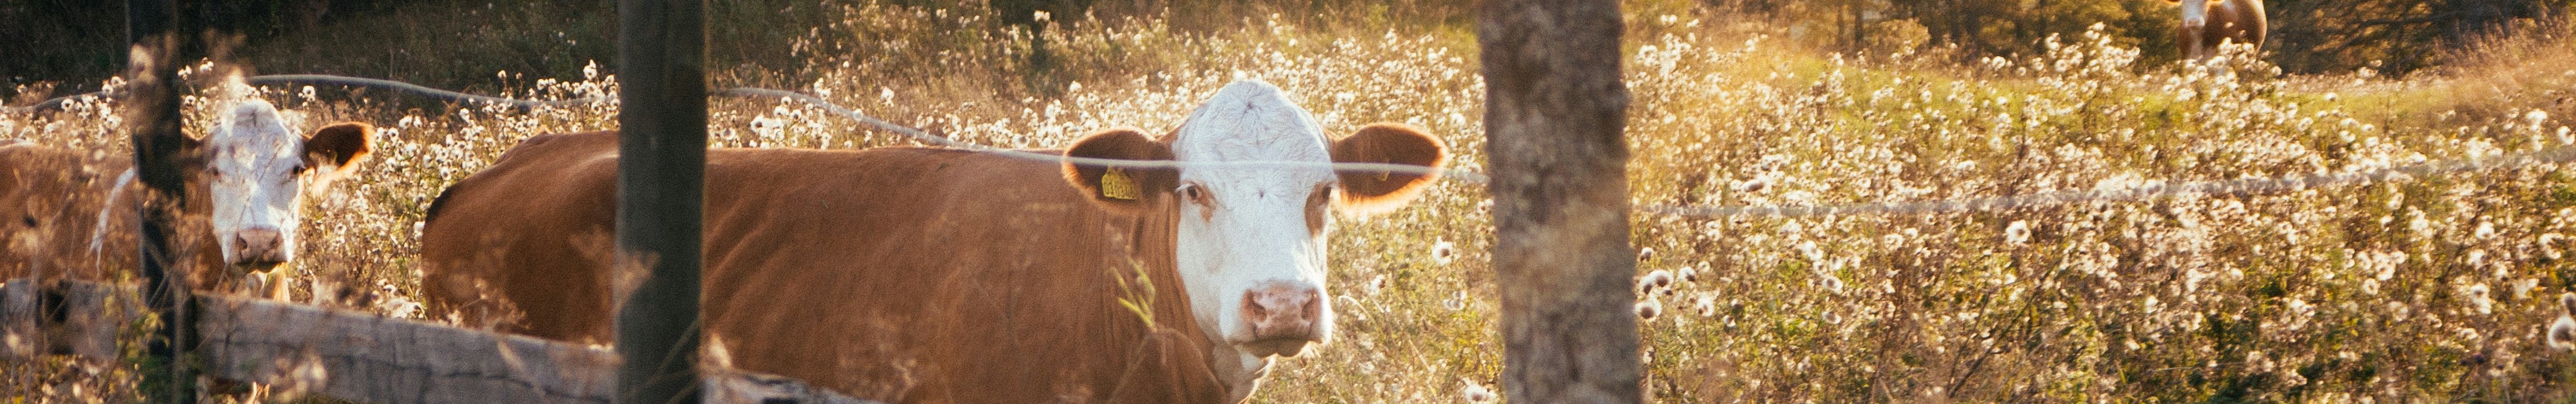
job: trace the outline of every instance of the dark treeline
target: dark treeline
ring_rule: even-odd
[[[1925,47],[1954,46],[1960,58],[2040,53],[2042,41],[2050,34],[2073,34],[2097,23],[2132,46],[2140,47],[2150,62],[2175,60],[2176,6],[2166,0],[1702,0],[1715,13],[1766,18],[1809,36],[1829,34],[1823,41],[1843,50],[1888,52]],[[2376,65],[2381,72],[2404,73],[2440,65],[2458,52],[2495,35],[2552,21],[2575,0],[2267,0],[2265,5],[2272,30],[2264,49],[2270,60],[2292,73],[2336,72]]]
[[[613,62],[614,2],[607,0],[478,1],[474,0],[249,0],[217,2],[194,14],[238,37],[226,50],[257,72],[340,74],[393,79],[446,88],[487,90],[535,77],[578,78],[587,64]],[[2174,60],[2175,7],[2163,0],[1697,0],[1704,18],[1761,22],[1795,39],[1875,54],[1911,50],[1946,50],[1961,58],[2038,53],[2047,35],[2077,33],[2098,22],[2125,45],[2140,47],[2150,63]],[[2272,0],[2266,4],[2273,31],[2265,49],[2270,60],[2292,73],[2337,72],[2372,66],[2383,72],[2401,74],[2440,65],[2487,37],[2554,20],[2576,0]],[[968,8],[993,14],[993,29],[1034,31],[1083,19],[1160,18],[1183,30],[1229,26],[1276,13],[1293,23],[1376,29],[1403,24],[1465,27],[1473,0],[1279,0],[1244,2],[1228,0],[879,0],[898,5]],[[123,2],[110,0],[0,0],[0,53],[0,99],[17,105],[35,97],[93,90],[123,64]],[[753,84],[793,83],[805,77],[810,30],[831,23],[836,6],[865,0],[740,0],[709,3],[710,63],[719,80]],[[1041,42],[1029,65],[1044,70],[1049,56]],[[519,76],[495,78],[495,71],[509,71]]]
[[[385,78],[444,88],[490,91],[500,86],[542,77],[579,79],[588,63],[613,64],[615,17],[613,0],[251,0],[219,2],[191,13],[234,39],[215,45],[257,73],[313,73]],[[124,2],[116,0],[0,0],[0,41],[0,77],[9,80],[0,97],[15,106],[36,97],[94,91],[102,81],[119,73],[124,61]],[[828,14],[817,0],[734,0],[709,3],[710,62],[717,71],[743,76],[772,77],[801,68],[792,45],[812,27],[823,25]],[[514,78],[496,78],[495,71],[513,72]]]

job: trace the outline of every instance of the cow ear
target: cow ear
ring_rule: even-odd
[[[344,122],[326,126],[316,130],[303,141],[303,157],[309,167],[333,167],[324,175],[335,176],[345,174],[371,153],[370,140],[373,130],[369,124],[354,122]]]
[[[1110,167],[1077,161],[1075,158],[1153,161],[1172,161],[1174,157],[1167,144],[1152,139],[1132,128],[1119,128],[1098,132],[1078,140],[1064,152],[1063,173],[1068,181],[1092,200],[1102,206],[1121,211],[1139,208],[1146,201],[1169,193],[1178,185],[1178,171],[1172,168]]]
[[[1433,173],[1359,170],[1337,170],[1342,195],[1340,206],[1347,211],[1364,214],[1388,210],[1405,205],[1437,176],[1436,171],[1445,165],[1446,151],[1442,141],[1406,124],[1379,123],[1370,125],[1332,144],[1331,154],[1335,163],[1385,163],[1425,167]]]

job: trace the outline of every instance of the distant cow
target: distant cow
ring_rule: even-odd
[[[2219,46],[2229,41],[2260,47],[2267,32],[2266,17],[2261,0],[2166,0],[2181,6],[2181,22],[2178,32],[2178,43],[2184,47],[2185,55],[2193,59],[2204,59],[2214,54]]]
[[[1293,356],[1331,336],[1333,316],[1325,288],[1326,241],[1335,210],[1374,211],[1402,206],[1433,178],[1425,172],[1334,171],[1318,164],[1166,168],[1105,168],[955,149],[892,147],[863,150],[717,149],[707,154],[703,310],[711,354],[739,368],[799,378],[846,393],[904,402],[1238,402],[1249,395],[1275,356]],[[495,164],[447,189],[432,206],[423,234],[424,286],[433,310],[462,310],[470,320],[549,338],[596,342],[611,340],[613,287],[635,281],[609,271],[618,137],[611,132],[534,137],[505,153]],[[1437,169],[1446,158],[1442,142],[1408,126],[1377,123],[1338,140],[1326,138],[1312,117],[1270,84],[1247,80],[1223,88],[1169,134],[1156,138],[1131,129],[1106,130],[1077,140],[1062,156],[1194,162],[1282,161],[1391,163]]]
[[[291,130],[275,108],[265,101],[249,100],[231,107],[204,139],[185,139],[182,165],[188,204],[178,219],[174,243],[195,246],[193,281],[199,289],[223,289],[237,281],[234,270],[264,271],[295,259],[297,227],[302,221],[300,204],[303,193],[345,174],[369,153],[370,127],[359,122],[327,125],[306,136]],[[0,146],[0,216],[0,280],[40,274],[49,279],[109,280],[114,270],[135,267],[138,200],[146,193],[135,179],[129,155],[95,157],[80,151],[17,142]]]

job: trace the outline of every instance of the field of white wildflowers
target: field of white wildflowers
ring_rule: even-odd
[[[2256,195],[2192,194],[1959,213],[1799,217],[1635,215],[1648,391],[1661,402],[2557,402],[2576,397],[2576,341],[2551,336],[2550,326],[2576,309],[2560,302],[2576,285],[2568,254],[2576,245],[2576,172],[2542,164]],[[1959,63],[1941,52],[1837,55],[1694,12],[1686,1],[1632,2],[1629,6],[1631,187],[1640,206],[1868,205],[2359,171],[2568,147],[2576,40],[2511,42],[2520,53],[2437,74],[2287,76],[2245,52],[2201,64],[2140,64],[2137,51],[2099,33],[2065,33],[2046,54]],[[912,7],[858,3],[801,42],[824,77],[796,88],[876,116],[977,143],[1011,147],[1054,147],[1092,129],[1122,125],[1167,130],[1211,90],[1242,76],[1283,86],[1336,134],[1379,120],[1412,123],[1446,139],[1469,171],[1482,166],[1481,91],[1471,33],[1324,30],[1256,21],[1238,29],[1184,32],[1154,20],[1085,21],[1045,35],[1062,61],[1039,80],[1020,74],[1028,37],[982,31],[979,6]],[[1450,181],[1405,210],[1344,222],[1333,238],[1331,293],[1341,317],[1335,342],[1276,368],[1254,402],[1444,402],[1489,400],[1500,361],[1482,186]],[[415,227],[430,198],[528,135],[613,128],[615,108],[398,107],[379,91],[348,97],[295,87],[202,98],[198,112],[229,96],[274,100],[305,124],[354,119],[381,125],[377,156],[315,204],[291,283],[300,299],[432,320],[446,317],[405,305],[417,283]],[[755,99],[718,99],[712,134],[722,146],[846,148],[907,143],[812,107]],[[7,364],[0,395],[47,401],[127,400],[131,383],[115,365]],[[84,103],[47,115],[0,115],[0,137],[125,154],[113,103]],[[614,94],[613,80],[603,70],[581,77],[516,81],[511,97],[566,99]]]

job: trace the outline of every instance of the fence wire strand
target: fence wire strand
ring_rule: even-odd
[[[2320,188],[2393,181],[2466,172],[2519,168],[2547,164],[2564,164],[2576,159],[2576,147],[2562,146],[2535,151],[2495,156],[2432,161],[2386,168],[2337,173],[2321,173],[2295,176],[2157,184],[2117,189],[2065,190],[2009,196],[1826,205],[1752,205],[1696,206],[1655,204],[1637,207],[1638,213],[1704,219],[1746,217],[1792,218],[1852,215],[1926,215],[2039,208],[2074,204],[2143,202],[2157,199],[2278,194]],[[879,119],[812,95],[791,91],[738,86],[710,93],[717,96],[778,99],[805,103],[877,129],[901,135],[921,143],[1032,160],[1104,167],[1195,169],[1325,168],[1340,171],[1387,172],[1437,176],[1443,179],[1481,185],[1490,181],[1483,173],[1457,169],[1438,169],[1404,164],[1271,161],[1192,162],[1128,160],[1074,157],[966,143],[944,136]],[[613,102],[610,98],[592,97],[558,100],[527,100],[462,93],[388,80],[327,75],[293,74],[247,77],[244,82],[251,85],[329,85],[383,88],[451,102],[503,105],[525,108],[569,106]],[[65,103],[90,97],[116,98],[117,94],[100,92],[62,96],[25,106],[0,107],[0,112],[26,114],[57,109]]]
[[[2403,180],[2464,172],[2517,168],[2545,164],[2562,164],[2576,159],[2576,147],[2561,146],[2542,150],[2491,157],[2436,161],[2386,168],[2340,173],[2323,173],[2289,177],[2254,178],[2148,185],[2128,188],[2095,190],[2067,190],[2010,196],[1921,201],[1828,205],[1773,206],[1682,206],[1656,205],[1638,208],[1644,212],[1661,215],[1702,218],[1749,217],[1780,217],[1787,218],[1850,215],[1923,215],[2025,209],[2087,203],[2139,202],[2157,199],[2278,194],[2320,188]]]

